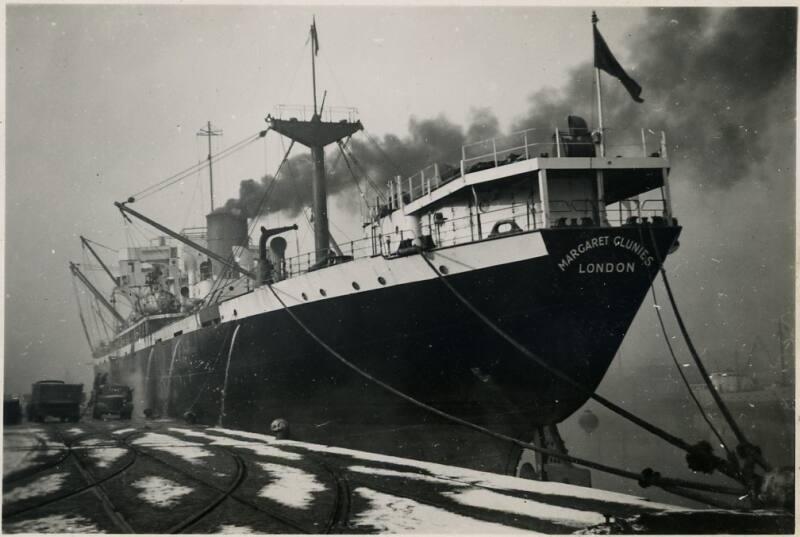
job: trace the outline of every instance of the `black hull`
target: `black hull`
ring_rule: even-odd
[[[134,386],[137,415],[147,408],[176,417],[191,409],[201,422],[266,433],[272,420],[283,417],[290,423],[292,438],[498,472],[513,471],[519,450],[480,433],[452,424],[397,397],[344,366],[299,328],[285,311],[279,310],[207,327],[106,362],[99,370],[109,371],[114,382]],[[436,278],[298,305],[292,309],[313,332],[364,371],[423,402],[477,424],[514,437],[529,440],[534,426],[561,422],[584,403],[589,395],[561,382],[514,349],[458,301],[442,282]],[[624,248],[591,248],[565,266],[563,257],[576,245],[600,236],[622,237],[639,242],[655,253],[648,229],[634,228],[545,230],[541,232],[549,255],[449,276],[450,283],[480,310],[533,352],[592,390],[601,382],[659,267],[654,260],[646,267],[644,257]],[[679,227],[654,227],[658,251],[664,256],[679,234]],[[483,244],[490,252],[492,240]]]

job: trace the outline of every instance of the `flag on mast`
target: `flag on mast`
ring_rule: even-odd
[[[596,26],[597,21],[596,16],[593,17],[594,49],[594,67],[604,71],[612,76],[618,78],[630,95],[636,102],[641,103],[645,101],[640,97],[642,90],[641,86],[626,73],[612,53]]]
[[[317,56],[319,49],[318,36],[314,17],[312,17],[311,34],[312,46],[314,51],[314,55]]]

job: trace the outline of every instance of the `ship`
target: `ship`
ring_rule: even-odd
[[[677,248],[681,228],[671,206],[666,133],[642,128],[611,139],[601,123],[592,129],[579,115],[567,116],[565,125],[539,127],[468,144],[452,162],[434,162],[410,177],[384,177],[380,194],[365,203],[364,238],[346,244],[333,241],[329,229],[326,184],[326,146],[343,146],[364,127],[354,111],[317,106],[316,82],[312,110],[277,107],[258,136],[278,134],[309,149],[314,163],[311,202],[314,251],[287,256],[288,239],[297,226],[255,230],[262,221],[229,208],[208,213],[205,227],[172,231],[137,210],[135,197],[116,203],[124,218],[141,220],[163,233],[151,244],[120,249],[117,275],[105,264],[88,239],[82,240],[112,280],[115,299],[132,304],[127,316],[73,263],[69,267],[115,325],[106,341],[91,341],[96,383],[125,385],[134,389],[134,415],[182,417],[201,423],[256,432],[280,432],[294,439],[508,474],[529,475],[531,455],[520,447],[451,420],[449,416],[522,441],[558,439],[556,426],[582,406],[600,384],[666,256]],[[208,168],[211,180],[212,153],[209,145]],[[312,23],[310,40],[315,44],[316,26]],[[317,50],[312,46],[312,77]]]

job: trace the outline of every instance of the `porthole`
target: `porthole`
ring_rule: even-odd
[[[360,290],[360,286],[356,281],[352,282],[352,287],[356,290]]]
[[[320,293],[323,297],[327,296],[327,294],[325,290],[324,289],[320,289]]]
[[[307,301],[308,299],[308,298],[305,292],[304,292],[302,293],[301,294],[301,295],[303,299],[303,300]]]
[[[378,277],[378,281],[381,285],[385,285],[386,284],[386,280],[381,276]]]
[[[439,272],[444,275],[446,275],[449,273],[449,269],[445,266],[444,265],[440,265],[439,268]]]

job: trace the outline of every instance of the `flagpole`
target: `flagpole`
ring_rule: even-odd
[[[317,114],[317,106],[316,83],[315,67],[316,45],[316,35],[315,20],[312,19],[311,40],[311,47],[312,73],[313,100],[314,110],[314,116],[318,115]]]
[[[605,137],[603,117],[603,112],[602,93],[601,86],[600,69],[596,65],[594,69],[596,90],[597,96],[598,119],[600,138],[600,156],[605,158]],[[596,28],[596,25],[599,20],[594,10],[592,13],[592,23]]]

